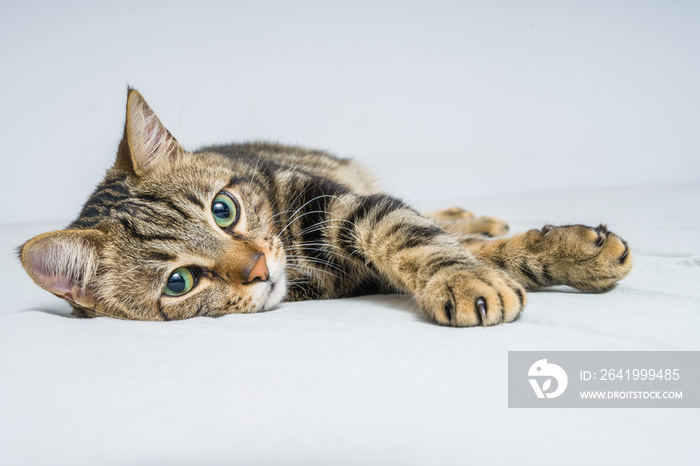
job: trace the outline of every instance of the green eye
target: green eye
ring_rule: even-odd
[[[212,203],[211,210],[214,219],[217,225],[222,228],[225,228],[235,223],[238,217],[238,211],[236,203],[229,195],[220,192],[214,199]]]
[[[165,294],[171,296],[180,296],[185,294],[193,288],[194,284],[194,277],[190,269],[184,267],[180,267],[173,272],[168,279],[164,291]]]

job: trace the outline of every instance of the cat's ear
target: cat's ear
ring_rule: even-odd
[[[22,265],[36,284],[57,296],[79,306],[95,309],[97,300],[93,287],[91,286],[97,270],[101,248],[104,243],[105,234],[97,230],[60,230],[39,235],[25,243],[20,249],[19,254]]]
[[[124,134],[118,150],[115,168],[140,176],[156,169],[168,168],[173,161],[184,151],[177,141],[163,125],[138,91],[129,88],[126,109],[126,120]]]

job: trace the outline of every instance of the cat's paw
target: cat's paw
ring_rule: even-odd
[[[628,245],[623,239],[611,232],[603,225],[593,227],[582,225],[554,226],[548,225],[539,230],[532,230],[527,233],[529,237],[529,249],[534,250],[538,255],[555,282],[574,287],[580,290],[597,292],[609,289],[631,271],[633,263],[632,254]]]
[[[518,283],[502,271],[486,267],[477,267],[472,269],[447,269],[437,272],[416,296],[418,303],[427,316],[439,324],[461,327],[482,325],[486,326],[514,321],[523,309],[526,301],[525,291]]]
[[[432,212],[428,215],[436,220],[443,228],[451,233],[458,235],[467,235],[478,234],[491,237],[505,236],[509,231],[509,227],[507,223],[497,218],[485,216],[477,217],[471,212],[458,207],[454,207],[447,209]]]
[[[437,220],[446,220],[473,219],[475,216],[475,214],[462,208],[458,207],[451,207],[451,208],[434,211],[429,214],[429,216]]]
[[[483,216],[472,219],[468,222],[457,222],[452,226],[451,230],[463,234],[480,234],[491,237],[496,237],[508,235],[509,230],[509,225],[504,221],[500,219],[492,217]]]

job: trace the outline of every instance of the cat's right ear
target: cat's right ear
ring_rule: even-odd
[[[141,176],[151,171],[159,169],[168,169],[172,163],[184,151],[177,141],[163,125],[138,91],[129,88],[126,109],[126,120],[123,138],[119,146],[115,168],[130,174]]]
[[[104,242],[105,234],[97,230],[62,230],[42,234],[26,242],[19,250],[20,259],[23,267],[36,284],[55,295],[64,299],[78,306],[94,309],[97,303],[97,298],[92,284],[98,267],[100,251]]]

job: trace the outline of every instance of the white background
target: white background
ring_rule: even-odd
[[[0,60],[1,222],[43,222],[2,228],[0,279],[4,298],[0,313],[0,464],[141,464],[563,464],[697,464],[697,412],[693,410],[515,410],[507,408],[507,350],[697,350],[700,324],[698,187],[667,189],[667,184],[699,184],[700,2],[645,1],[515,2],[315,2],[166,2],[0,2]],[[516,231],[552,222],[610,220],[634,248],[636,269],[615,291],[606,294],[532,293],[520,322],[488,329],[450,329],[429,325],[415,316],[413,302],[399,296],[288,303],[276,312],[164,323],[64,318],[69,307],[34,285],[9,252],[22,241],[72,218],[111,162],[121,133],[127,82],[139,89],[184,146],[257,138],[316,146],[366,161],[396,195],[419,201],[490,195],[474,208],[510,219]],[[664,188],[608,189],[603,187],[655,184]]]
[[[0,7],[0,133],[3,159],[1,223],[71,220],[112,161],[121,134],[127,82],[141,91],[165,124],[185,147],[240,140],[260,139],[305,145],[356,158],[368,164],[391,192],[409,200],[430,200],[505,193],[614,186],[698,183],[699,179],[700,2],[662,1],[364,2],[349,2],[93,2],[1,2]]]

